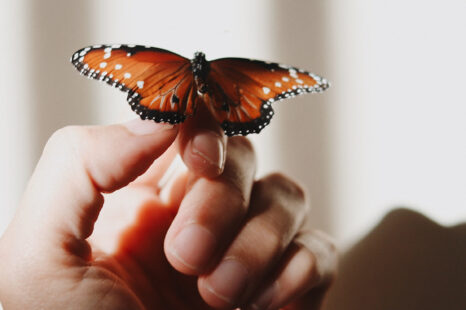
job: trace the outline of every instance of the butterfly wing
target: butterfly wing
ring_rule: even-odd
[[[327,80],[319,76],[297,68],[255,60],[239,58],[222,58],[210,62],[210,71],[207,81],[209,92],[204,100],[217,120],[221,123],[222,127],[227,135],[246,135],[250,133],[259,133],[269,122],[274,113],[271,106],[272,102],[307,93],[321,92],[329,87]]]
[[[84,75],[90,78],[103,81],[129,94],[127,99],[134,111],[139,114],[142,119],[151,119],[158,122],[168,122],[173,124],[181,122],[189,115],[194,113],[196,94],[191,67],[189,59],[163,49],[134,45],[99,45],[83,48],[72,55],[71,61],[76,68]]]

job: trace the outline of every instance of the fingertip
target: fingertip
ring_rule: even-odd
[[[208,304],[214,307],[221,308],[230,308],[237,306],[247,291],[252,281],[250,271],[243,262],[240,261],[235,258],[226,258],[221,261],[210,274],[203,276],[198,279],[198,283],[199,293]]]
[[[179,147],[182,158],[189,170],[196,175],[209,178],[214,178],[222,173],[225,165],[227,139],[222,128],[206,106],[201,105],[196,113],[196,116],[188,119],[180,126],[180,130]]]
[[[188,168],[197,175],[209,178],[213,178],[221,174],[223,171],[225,163],[226,151],[226,140],[224,136],[213,131],[204,130],[194,134],[186,145],[182,154],[183,159]]]
[[[232,309],[234,306],[233,302],[227,297],[219,293],[210,285],[205,277],[200,277],[198,280],[198,290],[200,295],[205,302],[211,307],[217,309]]]
[[[82,151],[87,170],[92,178],[94,183],[100,191],[107,192],[111,192],[127,184],[135,179],[150,167],[151,163],[166,151],[176,138],[178,131],[178,126],[164,123],[158,123],[148,120],[135,119],[126,123],[116,125],[96,127],[91,133],[88,145]]]
[[[198,224],[193,223],[186,226],[173,237],[166,239],[164,246],[167,259],[174,268],[183,273],[190,275],[198,275],[202,273],[214,256],[217,243],[217,238],[206,228]]]

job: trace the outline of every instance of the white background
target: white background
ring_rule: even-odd
[[[135,43],[167,48],[189,57],[197,50],[203,50],[209,59],[232,56],[270,60],[296,65],[323,75],[332,82],[332,87],[324,94],[306,96],[275,104],[276,113],[269,127],[253,138],[259,158],[259,175],[278,170],[289,174],[302,182],[311,195],[316,226],[332,234],[343,249],[348,248],[371,229],[391,210],[400,207],[414,209],[445,226],[463,223],[466,218],[466,39],[466,2],[462,0],[430,1],[375,1],[371,0],[339,1],[246,1],[65,1],[53,0],[33,1],[19,0],[0,2],[0,143],[0,232],[4,230],[12,216],[26,182],[48,137],[55,130],[68,124],[106,124],[133,118],[122,93],[98,83],[80,77],[67,60],[77,48],[98,43]]]

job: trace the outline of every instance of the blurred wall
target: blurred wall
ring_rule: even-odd
[[[314,211],[314,224],[332,234],[343,249],[351,248],[397,205],[407,206],[443,225],[461,224],[466,220],[466,131],[465,54],[466,4],[463,0],[431,1],[332,0],[326,1],[286,0],[230,1],[126,1],[112,0],[66,2],[57,0],[0,2],[0,140],[2,145],[0,155],[0,233],[5,229],[47,138],[54,130],[69,124],[106,124],[133,118],[122,93],[79,76],[68,62],[69,56],[78,48],[95,43],[136,43],[164,47],[189,57],[197,50],[203,50],[209,59],[230,56],[258,58],[296,65],[323,75],[333,83],[331,89],[323,94],[306,96],[275,104],[276,113],[270,126],[260,135],[251,137],[257,147],[260,175],[277,170],[284,171],[300,181],[310,193]]]
[[[23,86],[29,87],[29,66],[31,62],[27,47],[29,29],[27,25],[19,22],[27,19],[26,3],[22,1],[10,2],[12,3],[0,2],[0,46],[1,50],[0,65],[0,185],[0,234],[4,230],[12,216],[33,164],[33,160],[30,155],[32,150],[31,117],[27,103],[32,97],[30,91],[20,91]]]
[[[466,121],[466,95],[464,89],[466,62],[466,41],[462,39],[466,25],[466,2],[461,0],[435,1],[374,1],[358,0],[354,1],[329,1],[326,6],[329,68],[326,72],[334,83],[333,89],[328,93],[329,109],[328,127],[329,131],[331,168],[328,177],[331,181],[331,208],[335,210],[332,217],[334,233],[343,244],[347,244],[364,234],[396,205],[408,206],[445,225],[452,225],[466,221]]]

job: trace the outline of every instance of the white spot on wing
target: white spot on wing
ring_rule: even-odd
[[[282,79],[284,82],[288,82],[291,80],[287,77],[282,77]]]
[[[129,79],[131,76],[131,74],[127,72],[124,74],[124,78]]]
[[[110,51],[109,53],[105,53],[103,57],[105,59],[106,59],[110,58],[111,54]]]
[[[279,82],[275,82],[275,86],[278,87],[282,87],[282,84]]]
[[[303,81],[300,79],[296,79],[296,82],[299,84],[303,84]]]
[[[296,79],[297,77],[298,79],[297,71],[294,69],[289,69],[289,73],[291,77]]]
[[[116,64],[115,66],[115,70],[120,70],[122,67],[122,65],[120,64]]]
[[[105,68],[107,65],[107,63],[105,62],[101,62],[100,64],[100,68]]]
[[[137,81],[137,84],[138,88],[142,89],[144,85],[144,81]]]
[[[108,47],[104,49],[104,52],[107,53],[111,53],[112,49],[111,47]]]
[[[268,94],[270,91],[271,90],[267,87],[263,87],[263,90],[264,94]]]

